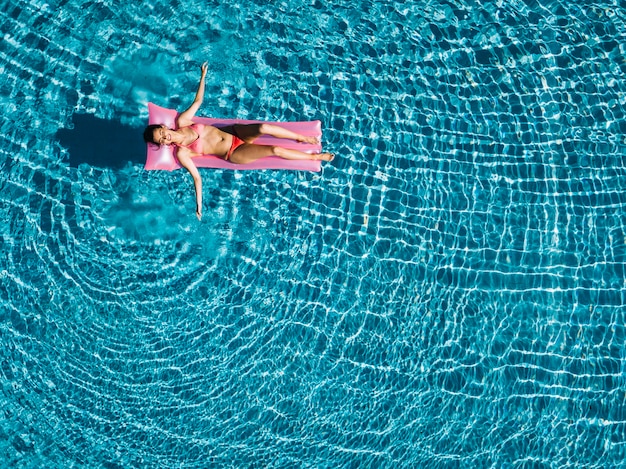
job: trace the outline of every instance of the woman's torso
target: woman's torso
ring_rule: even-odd
[[[187,145],[181,145],[181,147],[189,149],[191,153],[191,157],[203,155],[214,155],[224,157],[227,153],[231,144],[232,136],[211,125],[207,125],[194,123],[188,126],[180,127],[179,130],[182,130],[190,141]]]

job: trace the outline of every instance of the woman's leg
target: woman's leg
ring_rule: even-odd
[[[319,160],[330,161],[334,158],[334,154],[330,153],[323,153],[311,154],[292,149],[288,149],[277,146],[267,146],[247,143],[237,147],[228,160],[237,164],[248,164],[261,158],[274,155],[285,159],[298,160]]]
[[[239,124],[233,126],[235,132],[240,138],[248,143],[252,142],[261,135],[268,135],[277,138],[294,140],[300,142],[315,144],[319,143],[319,139],[317,137],[309,136],[305,136],[273,124],[263,123],[261,124]]]

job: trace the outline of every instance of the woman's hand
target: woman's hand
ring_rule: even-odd
[[[208,70],[208,62],[204,62],[201,66],[201,72],[203,77],[205,76]]]
[[[201,221],[202,217],[202,215],[201,208],[197,208],[196,213],[197,218]]]

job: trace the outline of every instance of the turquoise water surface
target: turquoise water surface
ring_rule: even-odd
[[[513,1],[509,2],[293,0],[281,2],[164,1],[134,2],[0,1],[0,214],[2,218],[0,280],[0,466],[24,468],[262,468],[625,467],[626,451],[626,268],[626,8],[618,2]],[[202,61],[210,63],[202,115],[272,120],[322,120],[325,148],[339,155],[320,172],[204,170],[204,220],[197,222],[190,176],[184,172],[145,172],[141,131],[147,120],[147,101],[180,109],[193,100]]]

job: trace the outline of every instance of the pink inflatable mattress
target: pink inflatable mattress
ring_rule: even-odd
[[[192,158],[197,167],[244,170],[275,169],[320,171],[322,162],[315,160],[288,160],[273,156],[263,158],[248,164],[235,164],[213,155],[205,155]],[[277,145],[285,148],[296,149],[309,153],[317,153],[321,151],[321,121],[306,121],[302,122],[270,122],[306,136],[317,136],[320,140],[320,144],[309,144],[266,136],[259,137],[254,143],[262,145]],[[150,170],[166,170],[171,171],[181,167],[174,154],[174,146],[147,144],[147,157],[145,169]],[[177,114],[175,110],[164,108],[149,102],[149,124],[163,124],[170,128],[174,128]],[[194,122],[221,127],[234,124],[258,123],[263,122],[237,119],[219,119],[203,117],[195,117]]]

